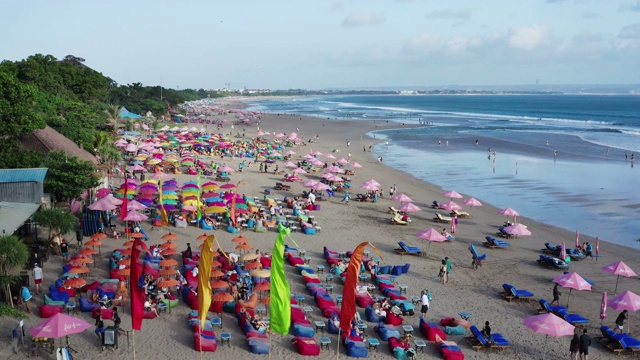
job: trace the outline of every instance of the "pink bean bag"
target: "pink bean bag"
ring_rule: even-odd
[[[197,295],[192,291],[191,290],[187,296],[187,303],[191,308],[193,310],[197,310],[199,309],[199,305]]]
[[[43,318],[49,318],[53,316],[58,313],[62,313],[63,311],[63,307],[59,305],[52,305],[44,304],[46,305],[42,305],[39,307],[40,313],[40,317]]]
[[[320,353],[320,347],[313,338],[296,337],[292,339],[292,343],[293,347],[297,350],[300,355],[307,356],[318,356]]]
[[[359,294],[357,295],[356,296],[356,302],[359,307],[365,308],[376,303],[376,301],[372,298],[366,294]]]
[[[423,322],[420,329],[422,334],[423,334],[428,341],[436,341],[436,336],[443,340],[446,340],[446,334],[442,329],[435,326],[431,326],[430,327],[428,323]]]
[[[196,351],[215,352],[217,348],[217,340],[215,339],[215,335],[202,334],[202,337],[199,333],[194,333],[194,348]]]
[[[154,319],[158,316],[152,311],[144,311],[143,315],[143,319]]]
[[[68,289],[63,287],[58,287],[57,290],[63,292],[65,292],[69,294],[71,298],[74,298],[76,294],[76,289],[70,288],[72,289]]]
[[[86,292],[91,290],[95,290],[99,287],[100,283],[98,281],[94,281],[93,283],[85,285],[81,289],[82,292]]]
[[[339,317],[341,313],[341,309],[335,306],[331,306],[333,307],[327,307],[322,310],[324,318],[330,318],[335,312]]]
[[[440,320],[440,325],[443,326],[455,326],[453,323],[455,319],[452,317],[447,317]]]
[[[159,269],[154,268],[147,264],[144,264],[143,270],[143,274],[147,274],[151,276],[152,278],[157,279],[159,276]]]
[[[471,325],[470,324],[467,320],[461,319],[454,319],[454,326],[461,326],[468,330],[469,329]]]
[[[267,257],[261,257],[260,260],[261,265],[265,268],[271,268],[271,262],[272,262],[271,258]]]
[[[100,315],[102,316],[103,320],[108,320],[113,318],[113,310],[111,309],[104,309],[94,308],[92,311],[92,315],[94,319],[96,319],[98,315],[98,311],[100,311]]]
[[[403,323],[403,319],[401,316],[393,314],[392,312],[388,312],[386,317],[385,320],[385,324],[395,326],[401,325]]]

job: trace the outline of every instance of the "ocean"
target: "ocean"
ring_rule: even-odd
[[[398,127],[392,130],[373,131],[370,135],[384,141],[374,148],[374,156],[382,156],[387,165],[439,186],[446,190],[455,189],[501,208],[512,207],[522,215],[572,231],[576,231],[629,247],[640,248],[640,159],[631,162],[632,157],[640,156],[640,96],[632,95],[390,95],[386,96],[336,96],[268,99],[250,102],[250,110],[304,115],[333,119],[369,120],[398,123]],[[544,239],[556,243],[565,242],[572,243],[573,239]],[[419,128],[404,128],[408,124],[422,124]]]

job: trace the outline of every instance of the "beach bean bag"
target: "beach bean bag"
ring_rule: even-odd
[[[59,306],[63,306],[67,303],[66,302],[62,301],[55,301],[50,298],[47,294],[45,294],[44,299],[44,303],[48,305]]]
[[[402,275],[403,266],[401,266],[395,265],[397,266],[393,266],[390,272],[391,275],[398,276]]]
[[[94,308],[92,311],[92,315],[93,319],[96,319],[98,315],[98,311],[100,311],[100,315],[102,316],[103,320],[108,320],[113,318],[113,310],[109,308],[110,309],[106,309]]]
[[[157,316],[155,312],[151,311],[144,311],[143,314],[143,319],[155,319]]]
[[[232,234],[236,234],[238,233],[238,229],[234,227],[231,225],[230,225],[227,227],[227,231]]]
[[[313,235],[317,234],[317,230],[314,228],[308,227],[304,227],[303,230],[304,234],[309,235]]]
[[[446,326],[445,329],[445,333],[451,335],[463,335],[466,333],[466,329],[464,327],[460,326]]]
[[[356,302],[359,307],[366,308],[367,306],[371,306],[377,302],[367,294],[357,294],[355,297]]]
[[[256,226],[255,228],[255,232],[258,233],[265,233],[267,232],[267,228],[263,226]]]
[[[440,325],[443,326],[455,326],[454,322],[455,318],[451,317],[447,317],[440,320]]]
[[[381,339],[381,340],[386,341],[391,337],[400,338],[400,333],[396,328],[392,326],[388,326],[382,323],[378,323],[380,324],[377,327],[377,331]]]
[[[453,324],[456,326],[461,326],[465,328],[465,329],[469,329],[471,325],[467,320],[461,319],[454,319],[454,320]]]
[[[215,335],[203,334],[201,335],[196,332],[194,335],[194,348],[196,351],[215,352],[217,348],[217,340]]]
[[[90,302],[87,298],[84,297],[80,297],[79,302],[79,307],[81,312],[92,312],[94,308],[99,308],[100,304]]]
[[[436,342],[436,346],[439,350],[445,360],[464,360],[464,355],[459,347],[454,342],[446,341]]]
[[[337,334],[340,332],[338,328],[331,319],[332,318],[330,316],[329,318],[330,320],[326,323],[328,323],[327,329],[328,333],[333,334]]]
[[[392,337],[388,339],[388,343],[389,347],[391,353],[393,353],[394,357],[399,360],[405,360],[409,357],[408,356],[407,350],[411,348],[410,346],[402,346],[398,338],[394,337]]]
[[[420,321],[420,330],[424,337],[429,341],[436,341],[437,336],[438,337],[443,340],[446,340],[446,335],[443,330],[433,323],[428,323],[421,316]]]
[[[62,313],[63,311],[63,306],[45,304],[39,307],[40,313],[40,317],[43,318],[49,318],[53,316],[58,313]]]
[[[91,290],[95,290],[99,287],[100,283],[97,281],[92,282],[94,283],[88,284],[86,285],[81,288],[81,292],[86,292]]]
[[[320,353],[320,347],[312,337],[296,337],[292,340],[292,344],[299,354],[305,356],[318,356]]]
[[[368,351],[363,341],[354,341],[348,338],[345,338],[345,345],[348,357],[364,358],[368,357]]]
[[[267,257],[261,257],[260,260],[260,262],[263,268],[270,269],[271,267],[271,262],[272,262],[271,258]]]
[[[385,266],[383,266],[379,267],[378,272],[380,274],[389,274],[391,270],[391,266],[387,265]]]
[[[371,306],[367,306],[365,309],[365,319],[369,322],[380,322],[380,316],[377,315]]]
[[[65,303],[69,300],[70,296],[69,293],[61,291],[55,290],[50,290],[48,294],[47,294],[51,300],[56,301],[61,301]]]
[[[231,301],[229,302],[224,303],[223,308],[223,312],[228,313],[234,314],[235,312],[236,301]]]
[[[411,264],[410,263],[406,263],[402,268],[402,273],[405,274],[409,272],[410,266]]]
[[[101,299],[106,296],[108,299],[112,299],[115,298],[116,292],[114,291],[105,290],[101,285],[97,290],[99,295]]]
[[[387,290],[386,292],[388,296],[389,296],[391,300],[407,300],[406,297],[399,294],[400,293],[399,290],[391,289],[385,289]]]
[[[161,302],[167,305],[167,307],[172,308],[177,306],[179,302],[179,300],[177,299],[162,299]]]
[[[159,276],[159,269],[153,267],[148,264],[145,263],[143,267],[143,274],[149,275],[150,276],[155,279],[157,279]]]
[[[403,323],[403,319],[402,317],[391,312],[388,312],[386,317],[385,320],[385,324],[396,326],[400,325]]]
[[[293,330],[294,336],[298,337],[309,338],[313,338],[315,334],[314,327],[309,325],[301,324],[294,324],[293,326]]]
[[[187,303],[191,308],[193,310],[199,310],[199,305],[197,296],[193,291],[189,291],[189,293],[187,297]]]
[[[222,313],[223,311],[224,302],[218,301],[212,301],[209,308],[209,311],[215,313]]]
[[[72,288],[68,289],[63,287],[64,286],[59,286],[61,287],[57,287],[58,292],[59,291],[68,293],[70,297],[71,298],[75,297],[76,293],[76,289]]]
[[[109,277],[112,279],[116,279],[120,281],[126,281],[127,276],[126,275],[122,275],[118,273],[118,269],[113,269],[109,271]]]
[[[269,347],[269,343],[268,339],[262,339],[254,337],[250,338],[248,338],[247,341],[251,353],[256,354],[269,354],[270,349]]]
[[[213,230],[213,226],[212,225],[208,225],[203,219],[202,221],[201,219],[200,224],[201,229],[208,230]]]

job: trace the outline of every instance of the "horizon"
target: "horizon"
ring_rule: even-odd
[[[133,3],[117,0],[108,4],[65,0],[54,3],[42,0],[0,3],[0,27],[7,35],[0,42],[5,60],[18,61],[36,53],[50,54],[60,59],[67,55],[86,58],[86,65],[108,76],[120,84],[140,83],[176,89],[243,89],[319,89],[395,87],[402,88],[435,87],[529,86],[590,85],[619,85],[640,84],[636,58],[640,58],[640,0],[524,0],[520,1],[488,0],[480,4],[471,0],[461,0],[453,4],[427,0],[401,0],[378,2],[359,0],[313,1],[299,2],[291,0],[212,3],[200,0],[185,4],[168,1],[139,0]]]

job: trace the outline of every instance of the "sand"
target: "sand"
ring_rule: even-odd
[[[384,263],[393,265],[411,263],[410,272],[398,278],[398,282],[408,286],[408,296],[418,295],[425,287],[435,296],[427,319],[434,322],[462,311],[472,314],[471,322],[481,328],[484,321],[491,321],[493,332],[500,332],[512,342],[510,350],[498,354],[472,351],[461,336],[449,337],[460,345],[467,359],[486,358],[529,359],[542,358],[541,350],[547,347],[547,358],[568,358],[569,337],[546,339],[522,325],[523,318],[537,314],[538,302],[524,303],[504,301],[499,295],[503,282],[530,290],[536,297],[551,300],[552,279],[562,273],[541,267],[536,262],[546,241],[556,244],[565,241],[569,248],[575,242],[573,233],[523,217],[518,221],[526,224],[533,233],[531,237],[509,240],[512,244],[511,250],[489,249],[482,246],[485,235],[493,235],[506,218],[497,214],[498,209],[488,205],[492,199],[480,199],[486,206],[463,210],[471,212],[471,219],[460,219],[455,242],[428,244],[414,236],[418,232],[432,227],[439,230],[444,226],[431,221],[436,211],[430,208],[432,200],[447,201],[441,194],[446,191],[379,163],[370,153],[362,151],[377,141],[366,136],[369,131],[383,128],[383,124],[372,121],[333,121],[289,115],[264,115],[261,126],[266,131],[289,133],[297,129],[306,140],[319,134],[319,141],[295,148],[294,160],[312,150],[329,153],[338,148],[337,159],[352,154],[352,159],[364,166],[352,177],[353,195],[359,192],[358,187],[365,181],[373,178],[382,184],[386,196],[377,203],[341,203],[339,196],[321,203],[322,210],[314,213],[316,221],[323,228],[318,235],[310,236],[297,232],[292,234],[293,240],[312,257],[311,265],[326,264],[322,254],[323,245],[337,251],[350,251],[360,242],[369,241],[381,251]],[[179,306],[155,320],[143,320],[143,330],[135,335],[136,359],[198,359],[201,355],[194,350],[192,333],[187,323],[188,306],[182,300]],[[597,283],[592,291],[572,292],[571,309],[590,319],[589,333],[593,338],[600,335],[599,309],[602,292],[607,291],[612,298],[616,277],[601,270],[601,266],[620,260],[639,271],[638,251],[602,242],[600,260],[572,262],[571,269]],[[133,341],[121,336],[119,349],[100,352],[99,341],[92,329],[70,337],[79,359],[98,359],[133,358]],[[204,353],[204,357],[267,358],[249,353],[244,337],[232,315],[223,314],[224,331],[232,334],[231,346],[219,346],[215,353]],[[400,205],[388,199],[388,190],[395,183],[398,192],[410,196],[423,211],[412,214],[412,221],[408,226],[391,225],[388,207]],[[239,191],[248,195],[261,197],[265,188],[271,188],[282,176],[260,173],[256,164],[240,173],[234,173],[231,181],[245,180]],[[180,236],[178,250],[185,250],[187,242],[196,243],[195,238],[205,232],[192,226],[186,229],[165,228],[149,232],[150,225],[145,225],[150,238],[149,245],[161,243],[160,236],[172,231]],[[88,280],[107,278],[109,252],[122,244],[122,240],[106,239],[101,255]],[[291,336],[274,335],[272,339],[272,357],[276,359],[297,355],[290,344]],[[271,251],[276,234],[272,232],[262,234],[244,232],[252,245],[262,251]],[[314,305],[303,284],[301,277],[289,266],[284,265],[293,293],[306,295],[307,303]],[[45,265],[45,288],[62,274],[60,257],[54,256]],[[427,257],[401,256],[394,253],[398,240],[429,251]],[[437,276],[439,261],[446,256],[453,260],[454,266],[448,285],[439,284]],[[479,252],[489,254],[481,269],[472,270],[468,244],[475,244]],[[621,278],[617,292],[640,289],[638,278]],[[612,353],[594,341],[590,355],[591,359],[610,357]],[[231,250],[233,235],[218,229],[215,233],[224,249]],[[294,183],[290,192],[275,191],[273,196],[280,198],[300,194],[304,189],[300,183]],[[368,356],[375,359],[392,358],[387,345],[382,343],[378,352],[371,351]],[[432,344],[428,344],[424,355],[419,352],[418,358],[441,358]],[[326,358],[336,357],[336,337],[332,336],[331,351],[323,350],[320,356]],[[131,329],[129,310],[127,306],[122,315],[122,329]],[[631,314],[632,334],[638,335],[640,324],[636,314]],[[13,355],[3,345],[0,356],[10,359],[22,358],[26,354]],[[4,318],[0,325],[4,331],[13,327],[18,321]],[[617,313],[609,307],[605,324],[612,326]],[[419,314],[405,318],[405,323],[418,327]],[[32,314],[26,321],[27,326],[33,326],[42,320]],[[316,306],[310,320],[325,320]],[[245,127],[247,137],[256,136],[257,127]],[[78,317],[94,323],[88,313],[79,313]],[[176,177],[180,183],[195,177],[180,175]],[[35,305],[43,304],[43,295],[35,295]],[[342,292],[342,285],[336,282],[334,295]],[[564,290],[561,303],[566,306],[568,290]],[[377,337],[371,325],[367,331],[368,336]],[[581,240],[595,244],[595,240],[581,235]],[[238,159],[224,161],[237,168]],[[320,172],[303,178],[319,178]],[[227,105],[236,106],[240,104],[226,100]],[[416,330],[415,338],[424,339]],[[235,126],[234,135],[243,126]],[[351,147],[346,147],[347,139],[351,140]],[[341,348],[340,357],[347,357]],[[47,353],[44,358],[53,358]],[[463,194],[466,198],[474,194]]]

